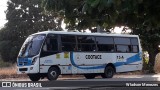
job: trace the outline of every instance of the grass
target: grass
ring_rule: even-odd
[[[0,75],[11,75],[16,74],[16,68],[14,67],[6,67],[4,68],[0,68]]]
[[[8,62],[3,62],[0,58],[0,68],[6,67],[10,67],[14,65],[13,64]]]
[[[6,62],[2,62],[4,61],[0,60],[0,78],[4,77],[5,76],[10,76],[14,74],[16,74],[16,70],[15,67],[16,69],[15,65],[12,65],[12,63]]]
[[[25,74],[17,74],[17,70],[16,66],[11,66],[13,67],[6,67],[0,68],[0,79],[11,78],[24,78],[28,76]]]
[[[23,78],[27,76],[28,75],[22,74],[17,74],[17,69],[16,64],[9,63],[7,62],[3,62],[1,59],[0,61],[0,79],[11,78],[16,78],[23,77]]]

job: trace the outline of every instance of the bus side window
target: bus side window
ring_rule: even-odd
[[[131,46],[129,45],[116,45],[117,52],[131,52]]]
[[[78,46],[78,51],[96,51],[95,37],[91,36],[77,36]]]
[[[76,42],[76,37],[73,35],[61,35],[61,43],[62,47],[61,45],[62,51],[77,51]]]
[[[51,39],[48,38],[46,41],[47,47],[47,51],[53,51],[52,46],[53,48],[52,44]]]
[[[57,36],[53,35],[49,35],[45,40],[43,45],[42,48],[41,57],[42,57],[55,54],[58,52],[58,45]]]
[[[43,51],[47,51],[47,46],[46,42],[44,42],[43,49]]]
[[[50,41],[50,37],[49,39],[48,37],[44,43],[43,47],[43,51],[52,51],[52,46]]]
[[[109,52],[114,52],[114,45],[113,38],[111,37],[96,37],[96,40],[98,51]]]
[[[53,38],[50,39],[50,43],[49,46],[50,44],[49,49],[52,51],[58,51],[58,43],[57,39]]]

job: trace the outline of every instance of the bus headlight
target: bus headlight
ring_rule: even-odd
[[[38,57],[34,57],[32,61],[32,64],[33,66],[38,59]]]

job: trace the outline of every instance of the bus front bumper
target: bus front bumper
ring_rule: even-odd
[[[17,74],[27,74],[34,73],[38,73],[39,69],[33,66],[20,66],[22,67],[17,67]]]

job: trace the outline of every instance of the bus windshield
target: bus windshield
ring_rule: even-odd
[[[39,34],[37,35],[32,35],[27,38],[22,46],[22,47],[18,56],[19,57],[32,57],[39,54],[39,52],[45,37],[45,35],[40,34],[42,35]]]

